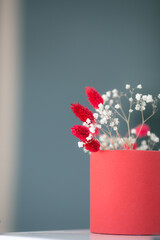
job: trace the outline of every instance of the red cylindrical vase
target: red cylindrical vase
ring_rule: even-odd
[[[91,153],[90,170],[90,231],[94,233],[119,234],[144,235],[153,234],[160,234],[160,152],[158,151],[120,150],[107,150],[94,153]]]

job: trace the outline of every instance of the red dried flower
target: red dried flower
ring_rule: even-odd
[[[132,144],[129,146],[126,144],[123,145],[125,150],[130,150],[131,149],[136,150],[138,148],[138,144],[136,142],[134,145]]]
[[[87,119],[88,118],[90,119],[93,124],[94,120],[95,122],[93,114],[86,106],[86,108],[82,105],[78,103],[71,104],[71,107],[70,107],[77,118],[78,117],[81,121],[85,122]]]
[[[95,130],[95,134],[94,132],[93,136],[96,136],[100,134],[99,128],[96,127]]]
[[[89,128],[88,128],[84,126],[78,125],[74,125],[72,129],[71,127],[71,131],[74,136],[78,138],[82,141],[85,142],[86,141],[86,137],[88,137],[90,133]]]
[[[94,139],[84,145],[85,149],[90,151],[91,152],[95,152],[99,151],[100,145],[100,143],[96,140]]]
[[[91,87],[86,87],[85,90],[86,90],[86,94],[88,98],[88,100],[93,107],[93,108],[98,109],[98,105],[101,103],[103,104],[104,101],[100,94],[94,89]]]
[[[147,136],[147,132],[150,131],[150,127],[146,124],[143,125],[143,127],[141,123],[140,125],[139,125],[134,129],[136,130],[135,134],[139,136],[137,137],[141,137],[139,138]]]

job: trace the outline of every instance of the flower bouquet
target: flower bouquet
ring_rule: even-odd
[[[146,123],[157,111],[158,102],[160,98],[160,94],[154,98],[151,94],[145,95],[141,93],[142,85],[140,84],[135,88],[131,88],[130,84],[126,84],[124,92],[120,92],[116,89],[107,92],[101,96],[96,90],[91,87],[86,87],[86,93],[88,100],[95,110],[94,114],[87,108],[78,103],[71,104],[71,108],[74,114],[82,121],[82,125],[74,125],[71,129],[72,134],[79,139],[78,146],[90,154],[90,231],[96,233],[119,234],[160,234],[160,162],[159,139],[157,135],[151,132],[150,127]],[[130,127],[134,112],[141,114],[141,122],[139,125]],[[123,120],[126,125],[126,133],[122,136],[120,129]]]

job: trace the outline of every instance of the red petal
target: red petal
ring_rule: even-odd
[[[85,149],[90,151],[91,152],[95,152],[99,151],[100,145],[100,143],[96,140],[94,139],[84,145]]]
[[[150,131],[150,127],[146,124],[145,124],[142,126],[142,124],[138,125],[135,129],[136,131],[136,135],[141,138],[142,137],[143,137],[147,136],[147,132]],[[142,127],[142,128],[141,130],[141,125]]]
[[[96,90],[91,87],[86,87],[85,90],[86,90],[86,94],[88,98],[88,100],[93,107],[93,108],[98,109],[98,105],[101,103],[103,104],[104,101],[100,94],[96,91],[98,90]]]
[[[74,125],[72,129],[71,127],[71,131],[74,136],[78,138],[82,141],[85,142],[86,141],[86,137],[88,137],[90,133],[89,129],[87,127],[79,125]]]
[[[90,119],[93,124],[94,120],[95,122],[93,114],[86,106],[86,108],[82,105],[78,103],[71,104],[71,107],[70,107],[77,118],[78,117],[81,121],[85,122],[87,119],[88,118]]]

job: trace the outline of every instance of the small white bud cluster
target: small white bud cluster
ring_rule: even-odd
[[[105,103],[109,103],[107,104],[112,105],[114,101],[112,100],[118,98],[119,96],[118,90],[116,89],[111,90],[113,91],[107,91],[104,95],[103,93],[102,97],[104,101],[104,105]],[[103,104],[99,104],[99,110],[102,110],[102,106]],[[111,99],[112,96],[113,99]]]
[[[131,146],[130,147],[134,144],[136,139],[134,138],[136,137],[131,136],[129,137],[124,137],[123,140],[127,145],[127,146]]]
[[[120,107],[119,103],[118,105],[117,103],[115,106],[116,109],[119,109]]]
[[[112,96],[113,98],[117,98],[119,95],[118,94],[118,90],[117,89],[113,89],[112,92]]]
[[[100,124],[108,126],[108,128],[110,128],[114,130],[115,131],[119,130],[118,129],[117,125],[119,124],[119,120],[120,119],[112,117],[114,116],[113,110],[112,112],[111,107],[112,103],[113,105],[113,100],[111,99],[109,100],[110,95],[111,97],[111,93],[114,97],[118,97],[118,90],[114,89],[114,90],[106,92],[106,93],[105,97],[106,95],[108,99],[108,102],[103,104],[99,104],[97,111],[99,114],[100,119],[99,122]]]
[[[142,140],[144,141],[141,141],[141,145],[136,149],[138,150],[149,150],[149,148],[148,144],[146,140]]]
[[[128,84],[127,83],[125,87],[127,90],[130,89],[130,85]]]
[[[152,98],[154,97],[150,94],[146,95],[143,95],[139,93],[138,92],[135,96],[136,102],[135,110],[139,111],[143,111],[147,109],[146,108],[147,103],[153,103],[156,101]]]
[[[157,134],[152,133],[148,133],[150,134],[146,134],[150,137],[151,141],[153,141],[154,143],[158,143],[159,142],[159,138],[155,135]]]
[[[138,89],[142,89],[142,85],[140,84],[138,85],[137,86]]]
[[[148,139],[146,140],[141,141],[141,144],[138,148],[138,150],[153,150],[154,146],[158,143],[159,143],[159,138],[155,135],[157,134],[151,133],[149,130],[147,133]]]
[[[84,146],[84,143],[81,141],[78,142],[78,147],[81,148]]]
[[[131,134],[136,134],[136,130],[134,128],[132,129],[131,130]]]

